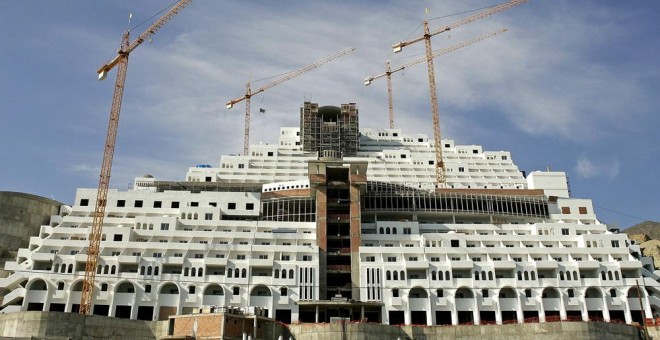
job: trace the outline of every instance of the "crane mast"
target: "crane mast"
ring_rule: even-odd
[[[332,55],[299,69],[286,74],[284,76],[253,91],[251,89],[249,81],[246,86],[246,92],[244,96],[233,99],[227,102],[226,105],[227,109],[231,109],[236,104],[244,100],[246,104],[244,138],[244,155],[247,155],[249,151],[249,141],[250,119],[250,98],[255,95],[282,83],[292,79],[312,70],[322,65],[345,55],[356,50],[356,48],[351,47]]]
[[[99,256],[102,231],[113,159],[119,120],[127,70],[129,54],[144,41],[148,39],[175,15],[192,2],[192,0],[181,0],[137,38],[133,42],[129,42],[130,30],[125,32],[122,37],[122,42],[116,56],[109,62],[101,66],[97,71],[100,80],[105,79],[108,72],[116,66],[118,66],[117,74],[111,107],[102,163],[91,232],[89,236],[89,241],[79,313],[85,315],[91,313],[92,309],[95,276]]]
[[[424,21],[424,33],[419,37],[392,45],[394,53],[402,52],[403,47],[422,41],[422,39],[425,43],[425,51],[427,64],[431,105],[431,110],[433,125],[434,137],[436,184],[438,188],[446,185],[445,168],[442,152],[439,117],[433,60],[431,41],[431,37],[438,34],[492,15],[527,2],[529,0],[514,0],[495,6],[487,10],[434,30],[430,31],[427,18]]]
[[[426,57],[423,57],[404,64],[392,69],[389,61],[386,62],[386,71],[382,73],[364,79],[364,85],[366,86],[370,85],[373,80],[383,77],[387,77],[387,87],[388,97],[389,115],[390,129],[394,129],[394,114],[393,107],[392,84],[391,76],[395,73],[401,71],[409,67],[426,61]],[[450,47],[434,51],[432,55],[435,58],[449,53],[475,43],[507,31],[507,28],[502,28],[495,31],[471,39]]]

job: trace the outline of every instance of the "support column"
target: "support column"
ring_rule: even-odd
[[[319,307],[317,304],[315,307],[315,323],[319,323]]]
[[[501,312],[502,313],[500,304],[499,297],[495,302],[495,311],[496,315],[495,316],[496,320],[496,324],[503,324]]]

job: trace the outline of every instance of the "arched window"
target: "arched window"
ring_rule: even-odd
[[[191,271],[190,276],[195,277],[196,275],[196,268],[191,268]]]
[[[572,281],[571,277],[571,273],[572,272],[568,271],[566,273],[566,279],[570,281],[571,279]]]
[[[490,271],[488,273],[488,278],[489,280],[493,280],[493,273],[494,272]]]
[[[403,270],[401,271],[400,272],[400,278],[401,280],[405,280],[405,274]]]
[[[194,220],[197,220],[198,218],[198,213],[194,213]]]
[[[379,231],[380,234],[384,234],[384,229],[385,228],[381,227],[380,226]]]
[[[386,234],[390,234],[391,232],[390,227],[386,227]]]
[[[144,275],[145,273],[145,266],[141,266],[140,269],[140,275]]]
[[[562,271],[559,272],[560,278],[560,280],[564,280],[564,272]]]
[[[445,280],[450,280],[451,278],[450,273],[451,272],[447,271],[445,273]]]
[[[573,276],[574,280],[578,280],[579,277],[578,276],[577,271],[573,271]]]
[[[116,272],[116,266],[114,265],[112,265],[111,270],[111,274],[115,274]]]
[[[150,265],[147,269],[147,275],[152,275],[152,268]]]
[[[479,280],[480,279],[479,274],[478,270],[477,272],[476,270],[474,273],[474,278],[475,280]]]
[[[197,275],[200,277],[204,276],[203,275],[203,268],[199,268],[198,271]]]
[[[279,277],[279,275],[280,271],[276,269],[272,272],[274,273],[274,278],[278,279]]]
[[[601,278],[602,280],[606,280],[606,276],[605,271],[601,271]]]
[[[481,271],[481,278],[482,280],[486,280],[486,273],[485,271]]]
[[[438,271],[438,280],[444,280],[443,276],[443,272],[442,271]]]
[[[244,267],[241,272],[241,276],[242,278],[246,278],[247,276],[247,271]]]
[[[528,271],[524,271],[524,280],[529,280],[529,275]]]
[[[398,280],[398,273],[397,271],[393,271],[393,280]]]
[[[60,267],[60,272],[63,273],[67,272],[66,271],[66,264],[62,264],[61,269]]]
[[[184,272],[183,274],[184,276],[188,276],[189,274],[189,268],[187,267],[184,268]]]
[[[57,272],[59,271],[60,264],[58,263],[56,263],[54,267],[54,270],[52,271]]]
[[[608,278],[609,280],[613,280],[613,278],[612,271],[608,271]]]
[[[159,267],[157,266],[155,266],[154,271],[154,275],[159,275]]]
[[[287,273],[286,269],[282,269],[281,271],[281,275],[282,279],[286,279],[287,277]]]
[[[392,234],[397,234],[397,229],[398,228],[394,227],[392,229]]]
[[[536,280],[536,275],[534,271],[532,271],[530,275],[531,276],[531,280]]]
[[[620,279],[619,272],[617,271],[615,271],[614,276],[615,274],[615,279],[618,280]]]
[[[518,271],[517,274],[517,278],[518,280],[522,280],[522,272]]]
[[[227,272],[227,276],[228,278],[232,278],[233,274],[233,270],[232,269],[228,269]],[[276,277],[277,279],[277,274]]]
[[[108,274],[109,272],[109,265],[105,265],[104,268],[104,274]]]
[[[237,268],[235,268],[234,272],[234,276],[235,278],[239,278],[240,276],[240,270]]]
[[[431,278],[432,280],[436,280],[436,271],[432,271],[431,274]]]
[[[289,271],[289,278],[292,279],[294,278],[294,271],[295,270],[291,269]]]
[[[386,280],[391,280],[391,273],[388,269],[388,271],[386,271]]]
[[[97,268],[97,274],[101,274],[102,270],[102,266],[100,265],[98,265]]]

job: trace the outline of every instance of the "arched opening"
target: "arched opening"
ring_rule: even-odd
[[[432,271],[431,274],[431,279],[435,281],[436,279],[436,271]]]
[[[46,282],[42,279],[36,279],[27,285],[27,290],[45,291],[48,290],[48,286]]]
[[[459,324],[471,323],[474,322],[473,314],[474,302],[474,295],[472,291],[468,288],[462,287],[457,290],[455,294],[455,304],[458,316],[458,320]]]
[[[598,289],[594,287],[591,287],[587,289],[585,293],[585,298],[602,298],[602,292]]]
[[[393,280],[398,280],[398,273],[397,271],[393,271]]]
[[[73,284],[71,288],[71,291],[76,292],[81,292],[83,288],[83,282],[82,280]]]
[[[603,320],[603,294],[601,290],[595,287],[589,287],[585,292],[586,303],[588,310],[588,314],[589,320],[596,321]]]
[[[211,284],[206,287],[204,291],[204,295],[217,296],[223,296],[224,294],[224,290],[220,285],[216,284]]]
[[[116,292],[119,293],[135,293],[135,289],[134,285],[131,282],[125,281],[123,282],[117,286]]]
[[[186,267],[185,266],[183,276],[189,276],[189,269],[190,268]]]
[[[292,279],[294,278],[294,271],[295,270],[291,269],[289,271],[289,278]]]
[[[566,273],[566,279],[570,281],[571,279],[572,281],[571,277],[571,273],[572,272],[568,271]]]
[[[387,281],[391,280],[391,273],[388,269],[388,271],[386,271],[386,280],[389,280]]]
[[[424,299],[428,298],[428,294],[426,290],[422,288],[418,287],[414,287],[416,288],[411,289],[409,293],[409,298],[424,298]]]
[[[171,283],[167,283],[160,287],[159,294],[179,294],[179,289],[177,285],[173,283],[169,282]]]
[[[263,285],[259,285],[254,288],[253,289],[250,294],[251,297],[258,296],[262,296],[260,297],[267,296],[271,296],[271,292],[269,288]]]

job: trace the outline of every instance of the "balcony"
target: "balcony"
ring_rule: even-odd
[[[596,261],[577,261],[579,269],[581,270],[590,269],[592,270],[601,268],[600,267],[600,262]]]
[[[513,261],[493,261],[492,263],[494,267],[494,269],[501,269],[508,270],[512,270],[516,268],[516,263]]]
[[[452,269],[472,269],[473,267],[473,262],[471,261],[466,260],[462,260],[460,261],[451,261],[450,264]]]
[[[537,261],[535,262],[537,269],[557,269],[558,267],[558,262],[556,261],[542,260],[544,261]]]
[[[621,269],[637,269],[642,267],[642,265],[641,261],[620,261],[618,262],[619,264]]]

